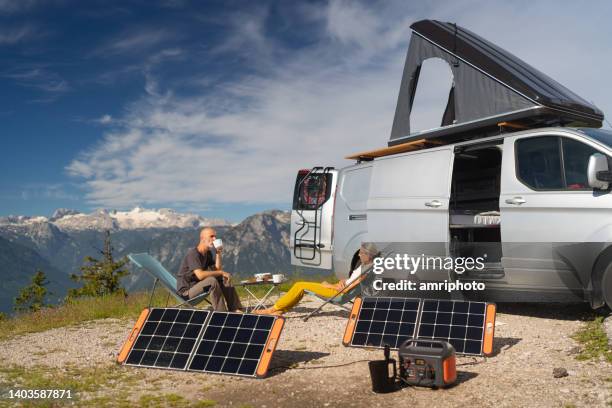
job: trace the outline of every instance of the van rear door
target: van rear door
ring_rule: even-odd
[[[332,269],[332,231],[334,206],[338,171],[332,168],[314,167],[316,168],[299,171],[296,179],[291,216],[290,240],[291,256],[292,265],[326,269]]]

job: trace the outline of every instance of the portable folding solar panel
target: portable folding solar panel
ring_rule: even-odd
[[[204,372],[256,377],[265,377],[284,324],[284,319],[279,317],[225,312],[212,312],[201,310],[169,308],[144,309],[119,353],[118,362],[127,365],[145,367]]]
[[[422,307],[416,339],[432,339],[448,341],[454,348],[457,354],[480,355],[488,355],[492,353],[492,347],[496,306],[490,303],[441,300],[432,300],[426,299],[421,302]]]
[[[343,340],[344,346],[382,348],[386,345],[393,349],[398,349],[403,342],[410,339],[429,340],[443,340],[452,344],[458,354],[475,355],[490,355],[492,352],[496,307],[493,303],[401,298],[368,298],[356,298],[348,321]]]
[[[204,372],[251,376],[265,376],[283,325],[283,319],[270,316],[214,312],[203,334],[199,340],[192,359],[187,370]]]

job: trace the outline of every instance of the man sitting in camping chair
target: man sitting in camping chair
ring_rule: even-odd
[[[323,298],[333,298],[341,292],[357,284],[357,280],[361,281],[373,262],[374,258],[380,256],[380,253],[375,245],[371,243],[365,243],[360,246],[359,255],[361,263],[352,273],[348,279],[342,280],[335,284],[331,284],[325,281],[321,283],[315,282],[296,282],[285,295],[284,295],[270,308],[256,311],[253,313],[264,314],[281,315],[297,305],[306,292],[311,292]]]
[[[231,274],[222,270],[222,249],[217,247],[215,256],[210,252],[217,234],[213,228],[203,228],[200,233],[200,240],[197,246],[189,249],[182,261],[177,276],[177,292],[186,298],[191,299],[196,297],[208,289],[210,293],[211,303],[215,311],[241,311],[242,307],[240,300],[235,288],[231,284]]]

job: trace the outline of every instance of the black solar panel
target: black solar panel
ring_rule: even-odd
[[[154,308],[144,310],[119,354],[118,361],[127,365],[226,374],[264,377],[267,371],[284,323],[284,319],[276,316],[265,316],[249,314],[170,308]]]
[[[126,365],[176,369],[185,369],[188,360],[209,314],[209,311],[169,308],[152,308],[141,329],[125,362]]]
[[[472,302],[441,300],[423,300],[422,311],[417,335],[417,339],[431,339],[444,340],[452,344],[458,354],[481,355],[483,346],[486,308],[486,302]]]
[[[363,347],[383,347],[387,345],[393,349],[398,349],[403,342],[408,339],[443,340],[452,344],[458,354],[478,355],[491,354],[495,312],[495,305],[482,302],[397,298],[365,298],[356,300],[347,325],[343,342],[346,346]]]
[[[188,370],[249,376],[254,376],[276,318],[271,316],[243,314],[224,312],[213,312],[211,319],[199,342]]]
[[[365,298],[362,304],[354,334],[351,341],[351,346],[378,347],[383,347],[388,344],[392,348],[398,348],[402,342],[413,337],[416,324],[419,305],[418,299],[392,298]]]

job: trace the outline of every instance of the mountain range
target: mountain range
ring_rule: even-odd
[[[291,274],[293,269],[290,263],[289,240],[289,212],[270,210],[250,216],[238,224],[232,224],[222,219],[209,219],[193,214],[186,214],[167,209],[156,210],[136,208],[130,211],[99,210],[86,214],[67,209],[59,209],[50,217],[7,216],[0,219],[0,311],[10,311],[19,289],[27,285],[36,270],[43,270],[49,279],[50,302],[57,302],[65,296],[67,289],[75,286],[68,277],[73,273],[78,273],[85,256],[99,257],[103,244],[105,230],[110,230],[112,245],[116,259],[133,252],[147,252],[158,259],[170,272],[175,273],[187,249],[197,244],[199,231],[203,226],[214,226],[218,236],[224,240],[223,268],[241,277],[263,272]],[[123,283],[128,292],[143,289],[152,284],[152,280],[146,273],[130,265],[131,274],[126,277]]]

